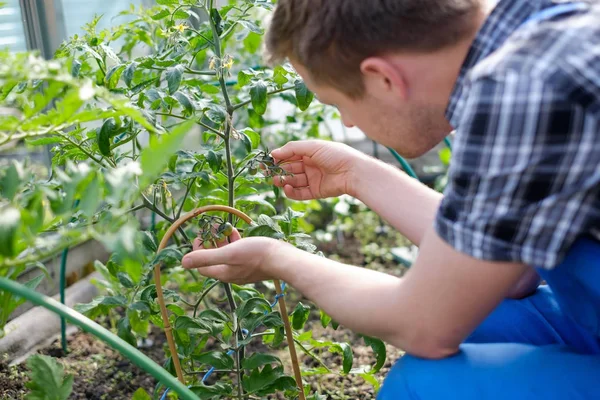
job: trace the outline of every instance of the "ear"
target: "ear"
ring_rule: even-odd
[[[367,91],[374,93],[392,95],[398,96],[404,100],[408,97],[408,88],[406,79],[402,70],[398,65],[386,59],[378,57],[371,57],[362,61],[360,67]]]

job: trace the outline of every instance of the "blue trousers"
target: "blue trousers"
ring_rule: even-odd
[[[497,399],[519,400],[540,399],[549,400],[600,399],[600,243],[592,239],[584,238],[577,241],[561,264],[551,271],[537,270],[549,285],[540,286],[533,295],[521,300],[506,300],[467,338],[456,355],[442,360],[428,360],[406,355],[395,364],[386,378],[378,396],[378,400],[407,399],[458,399],[462,400]]]

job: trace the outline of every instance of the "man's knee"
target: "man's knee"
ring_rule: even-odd
[[[444,382],[452,382],[453,362],[453,357],[442,360],[429,360],[406,355],[399,359],[392,368],[386,378],[378,396],[378,400],[407,399],[424,399],[435,398],[446,391],[442,389]],[[449,386],[446,390],[452,390]]]

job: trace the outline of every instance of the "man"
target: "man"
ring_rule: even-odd
[[[267,238],[246,238],[219,249],[196,251],[184,257],[183,266],[228,282],[244,283],[276,278],[284,280],[320,306],[336,320],[355,331],[380,338],[407,351],[385,380],[379,399],[600,398],[594,381],[600,374],[600,248],[596,230],[600,225],[600,6],[595,2],[501,0],[496,4],[474,0],[278,0],[266,45],[272,61],[289,60],[322,102],[337,105],[345,125],[359,127],[373,139],[411,158],[427,152],[454,128],[456,133],[448,186],[443,197],[391,167],[340,144],[314,141],[289,143],[271,154],[294,175],[274,179],[290,199],[304,200],[349,194],[363,201],[421,248],[417,261],[403,279],[330,261]],[[537,288],[537,272],[550,284]]]

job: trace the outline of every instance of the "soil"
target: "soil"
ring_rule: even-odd
[[[141,387],[152,395],[156,384],[155,379],[133,365],[114,350],[87,333],[79,332],[69,338],[69,354],[63,354],[58,341],[37,352],[55,357],[63,364],[66,373],[75,375],[73,390],[70,399],[110,400],[120,400],[131,399],[134,392]],[[357,374],[342,375],[335,373],[326,375],[306,376],[304,381],[310,383],[313,392],[319,393],[325,399],[375,399],[375,389]],[[350,343],[354,353],[354,368],[374,365],[375,358],[370,347],[366,346],[362,338],[341,326],[337,331],[331,328],[323,329],[320,322],[318,313],[311,313],[311,317],[304,329],[313,331],[313,338]],[[26,365],[8,366],[8,361],[0,358],[0,400],[22,400],[27,392],[25,385],[28,380]],[[327,255],[336,254],[338,259],[356,265],[364,265],[364,256],[360,254],[358,243],[346,243],[342,246],[322,245],[321,249]],[[163,332],[154,327],[149,336],[150,345],[140,349],[147,355],[161,365],[165,360],[164,353],[165,338]],[[400,350],[387,346],[387,360],[385,366],[375,377],[381,383],[392,364],[403,354]],[[342,362],[341,355],[323,352],[320,359],[334,371],[339,371]],[[305,369],[317,367],[318,363],[309,356],[299,352],[300,361]],[[276,352],[285,365],[290,365],[287,347]],[[263,344],[258,342],[248,351],[267,350]],[[394,262],[383,266],[390,271],[399,269]],[[291,291],[288,307],[298,299]],[[274,395],[271,399],[285,399]]]

